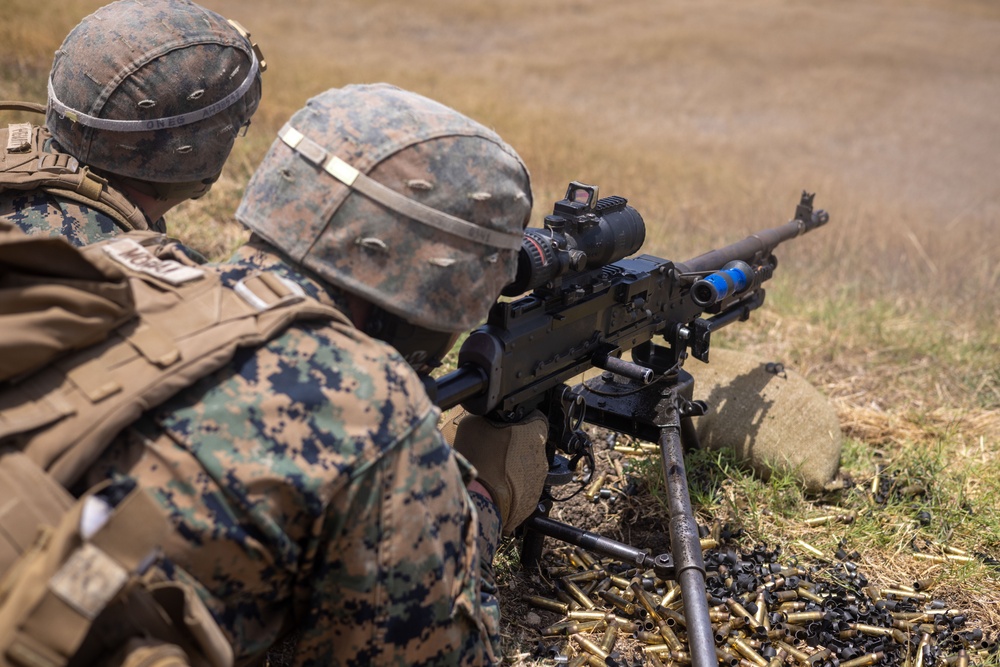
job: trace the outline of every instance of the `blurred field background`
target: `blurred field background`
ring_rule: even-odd
[[[915,500],[936,513],[928,527],[912,519],[913,504],[871,509],[867,533],[854,531],[854,546],[878,551],[868,564],[886,579],[924,567],[908,557],[910,540],[921,537],[1000,557],[1000,115],[1000,4],[992,0],[703,0],[507,0],[501,3],[314,0],[204,0],[203,4],[246,25],[267,56],[264,102],[219,183],[207,199],[171,213],[171,231],[216,258],[226,256],[245,236],[231,218],[246,180],[285,119],[316,92],[350,83],[387,81],[442,101],[493,127],[521,153],[533,173],[536,227],[573,179],[628,198],[648,224],[645,251],[679,261],[788,220],[803,188],[816,193],[816,205],[832,215],[829,226],[779,248],[781,264],[768,290],[768,304],[745,325],[731,327],[712,338],[716,345],[748,349],[803,373],[836,403],[848,441],[843,467],[861,487],[871,481],[876,463],[922,478],[934,491]],[[52,54],[71,27],[103,2],[5,0],[0,33],[0,98],[42,101]],[[1000,596],[998,569],[977,562],[961,567],[934,566],[951,603],[974,609],[976,623],[995,633],[1000,623],[992,605]],[[823,498],[784,505],[769,497],[788,517],[823,510]],[[798,537],[777,522],[757,527],[760,540]],[[812,536],[817,546],[831,551],[843,535],[832,530]]]

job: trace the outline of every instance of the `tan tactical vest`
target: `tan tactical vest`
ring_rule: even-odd
[[[147,230],[148,226],[145,216],[129,199],[108,184],[107,180],[84,167],[71,155],[43,150],[45,143],[51,136],[46,128],[28,123],[11,123],[0,130],[0,192],[10,189],[21,190],[41,189],[54,195],[84,204],[109,216],[124,230]],[[45,114],[45,106],[20,102],[0,102],[0,110],[34,111]]]
[[[0,220],[0,575],[0,666],[70,667],[131,642],[115,664],[182,664],[224,666],[232,663],[232,651],[194,593],[171,582],[158,581],[146,572],[168,527],[150,498],[139,489],[112,510],[90,492],[77,501],[67,491],[121,430],[150,408],[224,365],[240,346],[258,346],[282,332],[293,320],[333,319],[350,326],[343,314],[306,296],[299,286],[266,271],[253,274],[232,289],[222,284],[216,272],[188,260],[176,244],[153,232],[135,232],[77,250],[61,239],[27,236]],[[139,623],[151,643],[135,646],[135,637],[121,636],[123,623],[107,619],[126,619],[128,628]]]

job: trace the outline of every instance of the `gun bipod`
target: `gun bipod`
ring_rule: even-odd
[[[651,557],[644,551],[550,519],[546,516],[550,501],[539,504],[542,512],[529,519],[522,549],[522,564],[529,565],[540,557],[543,535],[628,562],[652,566],[668,573],[664,578],[674,579],[680,587],[686,621],[686,632],[693,667],[715,667],[718,663],[707,602],[706,573],[698,529],[691,506],[683,454],[684,450],[699,447],[691,416],[703,414],[705,403],[692,400],[694,382],[690,374],[679,368],[666,374],[666,379],[647,385],[630,378],[608,373],[587,383],[587,391],[580,392],[587,404],[583,421],[659,444],[667,498],[671,554]]]

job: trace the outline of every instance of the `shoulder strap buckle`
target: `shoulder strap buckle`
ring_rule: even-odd
[[[306,298],[305,292],[300,285],[275,273],[261,272],[246,277],[237,282],[233,289],[243,300],[258,312],[263,312],[273,308],[300,301]]]
[[[76,173],[79,168],[79,163],[76,158],[64,153],[42,153],[39,157],[37,171],[54,174]]]

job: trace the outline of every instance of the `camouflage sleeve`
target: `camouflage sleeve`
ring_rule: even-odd
[[[304,555],[309,564],[297,584],[297,593],[303,598],[297,606],[310,611],[300,624],[301,634],[296,653],[296,664],[307,666],[342,664],[391,665],[475,665],[496,663],[499,620],[491,564],[495,543],[480,540],[480,522],[453,453],[440,434],[432,412],[401,445],[357,474],[333,505],[314,551]],[[492,524],[494,535],[500,531],[495,509],[487,508],[483,516]]]
[[[470,492],[471,498],[477,510],[479,529],[477,538],[480,563],[480,594],[481,616],[488,632],[496,656],[500,657],[500,612],[494,575],[493,560],[498,547],[501,530],[501,523],[499,509],[493,501],[480,493]]]
[[[115,236],[123,232],[110,217],[85,205],[61,199],[38,190],[33,191],[17,192],[0,196],[0,216],[14,223],[26,234],[54,237],[61,236],[75,246],[81,246]]]
[[[266,650],[288,632],[298,637],[294,663],[305,666],[356,664],[487,664],[495,661],[498,618],[490,564],[499,530],[495,507],[473,505],[460,462],[437,428],[437,414],[416,375],[397,353],[357,332],[303,324],[255,351],[240,352],[228,366],[179,394],[133,427],[129,446],[114,448],[98,463],[98,477],[126,476],[148,490],[172,520],[178,539],[165,546],[167,576],[190,583],[200,594],[233,645],[239,665],[261,660]],[[481,540],[480,515],[494,538]]]

